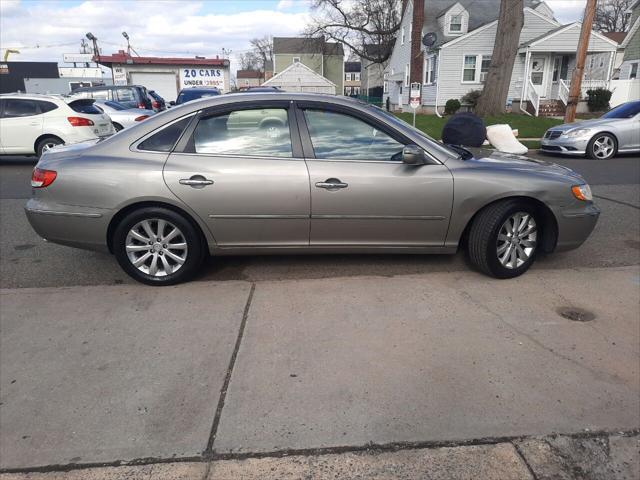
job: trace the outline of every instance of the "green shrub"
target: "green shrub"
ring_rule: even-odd
[[[464,95],[461,100],[463,104],[468,105],[470,105],[474,110],[476,107],[480,97],[482,94],[482,90],[471,90]]]
[[[454,114],[461,108],[461,104],[459,100],[455,99],[448,99],[445,105],[445,114],[449,115],[453,115]]]
[[[609,102],[612,95],[611,91],[604,88],[598,88],[592,89],[586,91],[588,97],[587,101],[590,112],[598,112],[605,111],[609,109]]]

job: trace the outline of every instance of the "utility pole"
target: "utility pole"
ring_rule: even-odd
[[[578,48],[576,55],[576,67],[573,71],[566,111],[564,119],[565,123],[572,123],[575,119],[577,106],[580,98],[581,90],[581,85],[591,32],[596,9],[596,0],[587,0],[580,36]]]

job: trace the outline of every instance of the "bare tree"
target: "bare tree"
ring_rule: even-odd
[[[630,26],[630,17],[626,12],[632,4],[632,0],[599,0],[597,3],[593,28],[598,31],[605,32],[625,32],[629,30]]]
[[[518,48],[514,48],[519,44],[520,34],[524,24],[524,17],[523,0],[501,0],[496,37],[490,65],[486,79],[484,88],[476,109],[476,114],[480,116],[495,115],[505,111],[508,92]]]
[[[259,68],[264,71],[265,65],[268,61],[273,61],[273,38],[269,36],[265,36],[261,38],[254,38],[250,40],[250,44],[252,49],[251,52],[259,61],[257,61]]]
[[[239,55],[238,58],[241,70],[261,70],[263,66],[263,62],[260,56],[254,51],[250,50],[251,51],[244,52]]]
[[[350,48],[353,53],[374,63],[383,63],[390,57],[393,49],[393,43],[401,21],[401,0],[312,0],[312,11],[311,20],[305,31],[305,35],[311,38],[321,36],[342,43]],[[365,45],[377,45],[377,48],[365,49]]]

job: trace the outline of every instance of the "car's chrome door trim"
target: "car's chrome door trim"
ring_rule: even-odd
[[[314,219],[353,219],[355,220],[359,219],[372,220],[444,220],[447,218],[443,216],[410,216],[388,215],[312,215],[311,218]]]
[[[266,214],[256,215],[246,215],[224,214],[211,214],[207,217],[214,219],[307,219],[310,217],[307,215],[270,215]]]

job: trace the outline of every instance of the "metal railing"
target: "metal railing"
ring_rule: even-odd
[[[569,85],[562,79],[560,79],[559,82],[559,92],[558,90],[559,100],[566,106],[567,106],[569,97]]]
[[[536,90],[534,85],[529,78],[527,92],[527,98],[534,110],[536,118],[538,116],[540,104],[540,96]]]
[[[605,80],[586,80],[582,79],[581,86],[580,98],[585,99],[588,97],[587,92],[589,90],[599,88],[609,88],[609,81]],[[563,103],[566,107],[568,101],[571,82],[568,80],[559,79],[559,89],[558,94],[559,98]]]

